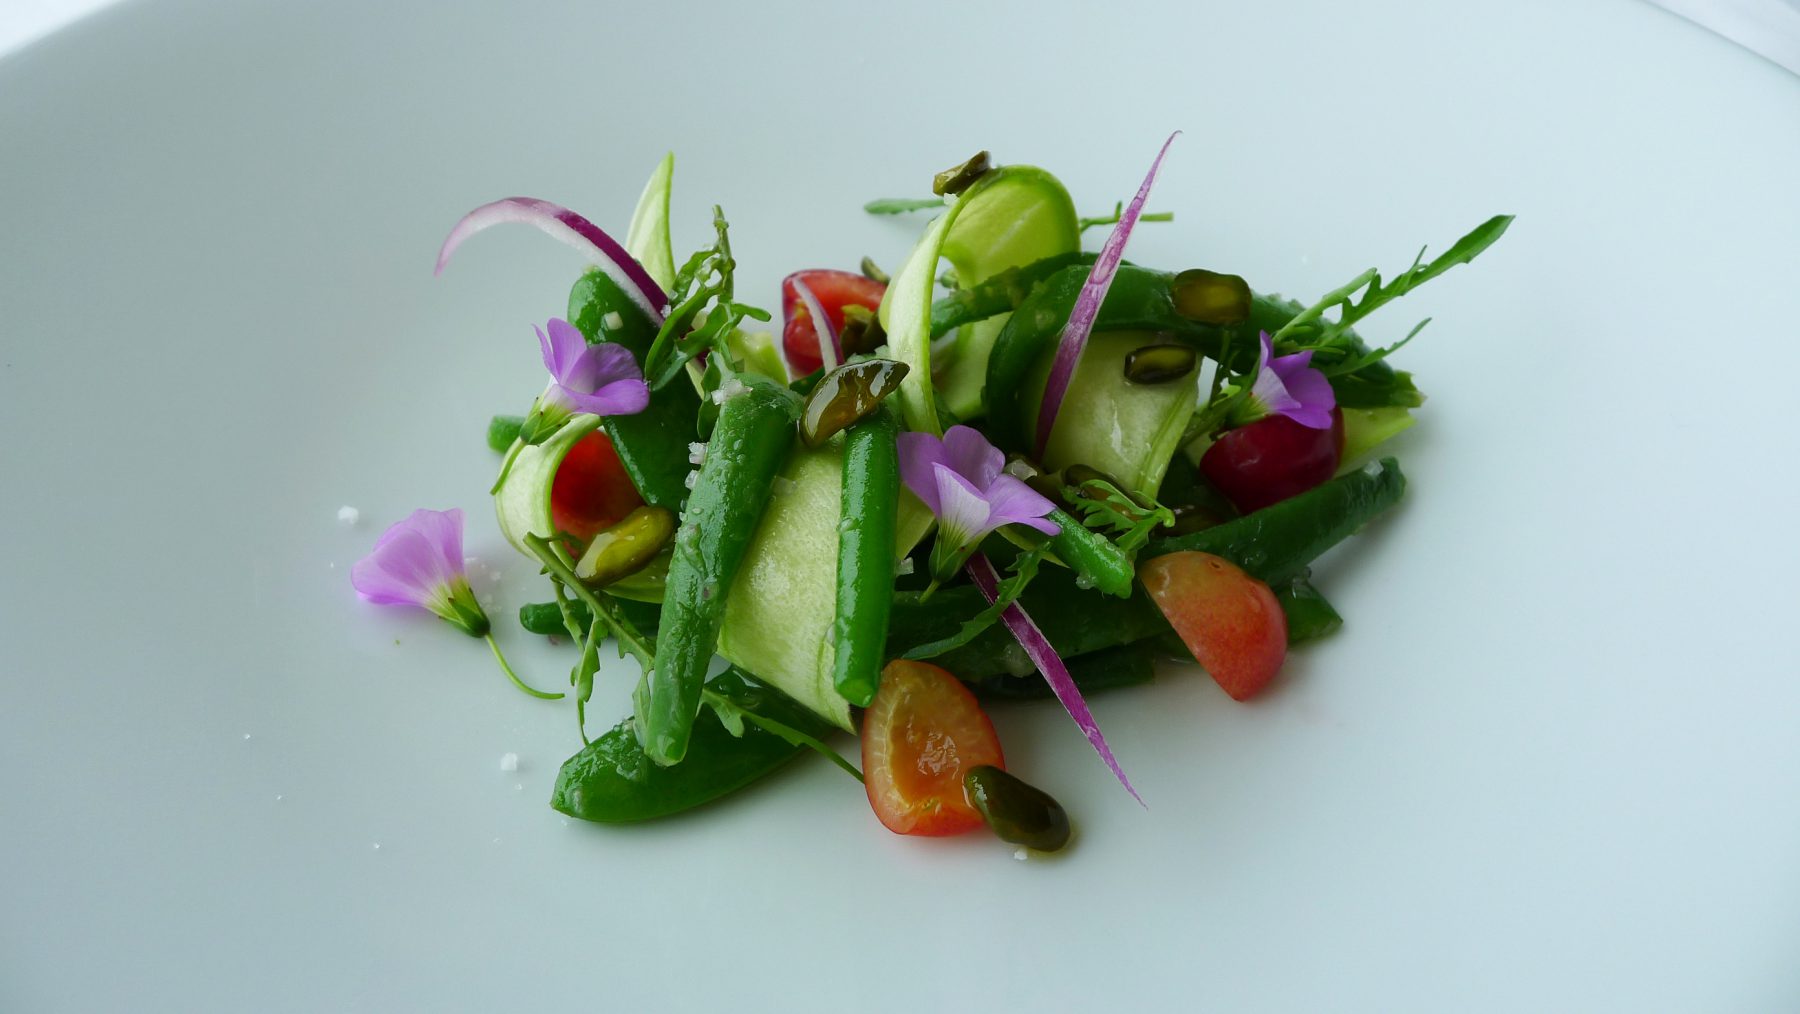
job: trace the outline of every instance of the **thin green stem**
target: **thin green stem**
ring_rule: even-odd
[[[507,661],[491,633],[484,637],[502,671],[517,688],[528,695],[542,700],[556,700],[565,697],[561,692],[548,692],[537,690],[523,682]]]
[[[655,650],[654,643],[630,623],[609,596],[593,594],[576,576],[571,567],[557,556],[554,549],[548,541],[537,535],[526,535],[525,544],[555,579],[563,584],[588,606],[596,618],[603,621],[618,641],[622,652],[628,652],[636,658],[647,672],[654,664]]]

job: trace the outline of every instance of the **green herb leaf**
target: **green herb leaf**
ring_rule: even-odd
[[[1090,529],[1111,535],[1121,550],[1131,554],[1146,544],[1156,528],[1173,525],[1177,519],[1172,511],[1154,500],[1141,500],[1132,496],[1105,479],[1089,478],[1077,485],[1065,487],[1069,497],[1082,515],[1083,524]]]
[[[1042,544],[1018,556],[1011,568],[1012,573],[998,585],[994,602],[962,624],[956,632],[946,637],[919,645],[905,652],[902,657],[911,660],[930,659],[965,645],[998,620],[1001,614],[1018,599],[1038,571],[1041,560],[1047,548],[1047,544]]]
[[[931,209],[941,209],[946,206],[946,200],[940,197],[918,199],[898,198],[875,199],[865,204],[863,209],[867,214],[892,215]]]
[[[1078,231],[1083,233],[1091,228],[1117,224],[1122,216],[1123,202],[1116,202],[1113,211],[1108,215],[1078,218]],[[1141,213],[1138,222],[1169,222],[1174,220],[1174,212]]]
[[[859,782],[863,782],[863,776],[857,768],[824,742],[779,721],[744,708],[728,698],[710,689],[702,689],[702,700],[713,709],[720,721],[732,736],[742,738],[747,723],[777,736],[792,745],[807,747],[824,756]]]
[[[1468,263],[1498,240],[1512,223],[1513,215],[1494,216],[1458,240],[1447,252],[1425,264],[1423,248],[1411,267],[1384,285],[1377,269],[1370,269],[1300,312],[1277,331],[1272,340],[1285,352],[1297,349],[1331,349],[1345,344],[1354,325],[1376,310],[1457,265]],[[1359,356],[1358,368],[1376,361],[1398,348],[1398,344],[1371,356]],[[1340,312],[1336,321],[1325,320],[1323,315],[1334,307]],[[1408,340],[1420,330],[1421,324],[1408,335]],[[1341,374],[1352,370],[1334,370]]]

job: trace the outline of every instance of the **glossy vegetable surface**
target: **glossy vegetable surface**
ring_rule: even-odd
[[[682,760],[700,700],[705,672],[714,654],[730,588],[770,494],[771,485],[793,440],[794,404],[783,391],[757,385],[725,401],[674,544],[665,593],[654,667],[648,675],[648,702],[639,715],[648,755],[662,765]]]
[[[618,524],[644,503],[614,448],[612,441],[604,432],[595,431],[581,438],[560,462],[551,486],[551,516],[555,528],[585,542],[604,530]],[[580,546],[571,550],[579,554]]]
[[[1062,806],[1050,795],[998,767],[978,766],[968,771],[964,779],[965,795],[995,834],[1004,841],[1042,851],[1058,851],[1068,843],[1071,833],[1070,821]]]
[[[838,534],[836,609],[831,634],[834,687],[854,705],[867,707],[873,698],[880,680],[896,566],[895,547],[900,482],[897,451],[898,419],[894,412],[883,409],[847,430],[844,443],[843,476]]]
[[[1198,662],[1231,697],[1242,702],[1256,695],[1271,682],[1286,657],[1287,634],[1285,617],[1270,588],[1230,562],[1212,554],[1188,551],[1162,555],[1143,564],[1138,572],[1145,589]]]
[[[565,762],[559,772],[550,805],[573,818],[604,823],[627,823],[662,817],[688,810],[733,792],[789,763],[808,750],[746,722],[742,737],[734,737],[710,712],[696,720],[684,762],[668,768],[653,762],[638,741],[631,719],[626,719]],[[829,734],[830,726],[770,688],[733,668],[706,682],[706,689],[753,713],[765,715],[815,738]]]
[[[1344,418],[1341,410],[1332,410],[1332,426],[1322,429],[1308,427],[1282,415],[1272,415],[1221,434],[1202,456],[1199,467],[1209,482],[1227,497],[1240,512],[1249,513],[1318,486],[1336,474],[1344,445]]]
[[[982,765],[1005,767],[1000,745],[992,725],[972,694],[952,674],[930,663],[896,660],[883,671],[880,689],[863,719],[862,756],[865,787],[872,808],[885,827],[898,834],[940,836],[962,833],[982,826],[983,818],[964,796],[963,778],[970,769]]]

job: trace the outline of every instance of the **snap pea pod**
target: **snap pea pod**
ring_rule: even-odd
[[[899,493],[897,438],[899,430],[897,416],[885,406],[846,431],[838,538],[836,608],[831,634],[833,653],[833,685],[850,703],[867,708],[877,690],[882,665],[896,565],[894,552]]]
[[[495,415],[490,420],[487,431],[487,443],[491,450],[500,453],[506,453],[517,438],[525,420],[523,416],[505,415]]]
[[[556,602],[522,604],[519,610],[520,625],[528,632],[546,636],[569,637],[560,607]],[[621,599],[614,600],[620,611],[633,627],[648,638],[654,638],[660,623],[660,605]],[[591,622],[592,614],[585,603],[575,601],[570,604],[572,614],[579,628],[585,629]]]
[[[1228,558],[1254,577],[1274,585],[1300,574],[1314,559],[1401,500],[1407,482],[1396,460],[1390,457],[1355,472],[1340,476],[1304,493],[1220,525],[1185,535],[1152,540],[1139,556],[1143,559],[1178,551],[1197,550]]]
[[[628,718],[563,763],[552,792],[551,806],[570,817],[604,823],[640,822],[688,810],[731,793],[775,771],[808,750],[747,722],[740,738],[734,736],[711,714],[697,718],[683,764],[662,768],[645,753]],[[794,702],[734,667],[706,682],[705,689],[724,697],[745,710],[768,717],[815,738],[827,737],[834,729]]]
[[[794,435],[795,401],[789,392],[768,384],[756,384],[724,402],[673,547],[664,596],[661,632],[648,682],[648,701],[640,694],[638,719],[648,755],[660,764],[671,765],[683,759],[699,705],[704,675],[714,654],[728,594]]]
[[[627,473],[647,503],[678,512],[687,496],[688,444],[697,439],[698,396],[691,384],[677,381],[652,392],[648,407],[634,415],[608,416],[601,423]],[[568,319],[591,342],[613,342],[627,347],[641,364],[659,329],[612,278],[596,269],[581,276],[570,290]]]

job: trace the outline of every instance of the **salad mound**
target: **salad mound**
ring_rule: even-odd
[[[712,240],[678,264],[668,228],[674,156],[664,157],[643,193],[622,243],[570,209],[517,197],[478,207],[454,227],[438,255],[439,272],[465,240],[496,223],[528,223],[582,251],[592,266],[574,282],[566,313],[536,331],[549,381],[524,416],[495,416],[487,440],[501,458],[492,492],[501,533],[546,576],[545,600],[519,609],[521,627],[575,644],[567,693],[538,690],[511,670],[461,568],[461,511],[420,511],[389,529],[352,577],[367,600],[425,607],[488,644],[507,677],[533,697],[572,700],[583,745],[560,769],[550,801],[561,813],[619,824],[680,813],[738,790],[802,756],[817,752],[863,782],[874,815],[896,834],[949,835],[986,827],[1005,841],[1041,851],[1063,848],[1072,824],[1056,799],[1009,768],[986,708],[1013,699],[1056,698],[1124,790],[1138,796],[1086,700],[1095,692],[1151,682],[1158,657],[1197,661],[1233,700],[1265,692],[1292,646],[1337,631],[1341,616],[1310,579],[1309,564],[1400,500],[1406,478],[1378,446],[1411,425],[1424,395],[1388,358],[1422,329],[1374,349],[1354,330],[1371,312],[1488,248],[1512,221],[1501,215],[1387,281],[1372,269],[1307,306],[1264,293],[1220,267],[1164,271],[1123,260],[1134,229],[1173,216],[1144,212],[1172,134],[1133,195],[1104,216],[1080,217],[1065,187],[1043,168],[995,165],[986,152],[935,176],[930,198],[871,201],[869,214],[937,213],[891,278],[866,257],[858,270],[800,269],[781,281],[778,314],[738,300],[729,226],[716,206]],[[630,716],[590,739],[587,708],[606,642],[640,667]],[[846,733],[860,738],[860,766],[833,748]],[[1084,232],[1108,230],[1098,251],[1083,252]]]

